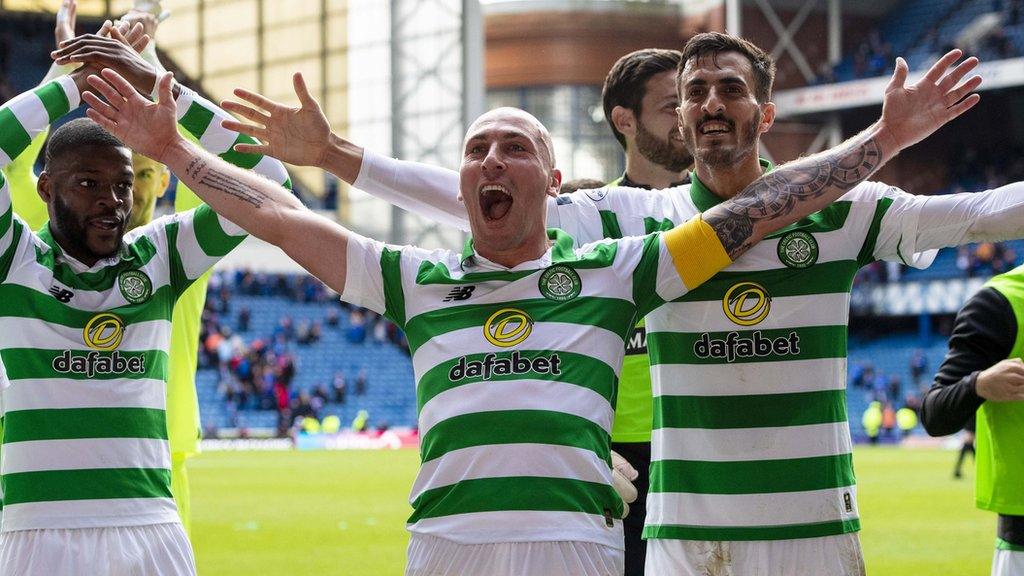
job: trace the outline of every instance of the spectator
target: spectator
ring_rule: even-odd
[[[241,308],[238,318],[238,330],[243,333],[248,332],[250,328],[251,318],[251,310],[246,306]]]
[[[912,381],[915,389],[921,385],[921,378],[927,370],[927,359],[923,350],[919,349],[915,349],[910,358],[909,363],[909,369]]]
[[[367,378],[365,368],[360,368],[356,378],[356,389],[355,391],[357,396],[363,396],[366,392],[367,382]]]
[[[350,312],[349,319],[349,325],[346,336],[348,342],[356,344],[365,342],[366,336],[366,323],[365,314],[361,309],[355,308]]]
[[[345,373],[340,370],[335,373],[332,383],[333,397],[334,401],[340,404],[344,404],[346,397],[346,385],[347,387]]]
[[[340,322],[340,314],[337,307],[333,306],[329,306],[327,311],[326,318],[326,322],[328,326],[333,328],[339,326]]]

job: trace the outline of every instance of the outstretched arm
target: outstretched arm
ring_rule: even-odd
[[[266,154],[292,164],[318,167],[331,173],[348,183],[396,206],[463,230],[470,229],[465,209],[459,197],[459,174],[447,169],[394,159],[372,153],[335,134],[319,105],[309,92],[300,73],[293,75],[294,88],[300,103],[299,107],[287,106],[246,90],[236,89],[233,93],[249,105],[224,100],[223,107],[254,124],[230,120],[224,122],[224,127],[258,138],[264,144],[236,145],[237,151]]]
[[[337,292],[344,292],[348,231],[337,224],[310,211],[285,188],[254,173],[229,164],[184,139],[175,128],[175,106],[171,92],[171,74],[166,74],[160,80],[158,102],[151,102],[139,95],[129,82],[112,70],[104,69],[101,77],[89,76],[89,83],[106,101],[89,91],[82,96],[90,106],[89,116],[136,151],[165,164],[217,213],[254,235],[281,248],[293,259]]]
[[[737,196],[704,213],[703,218],[715,231],[730,258],[734,260],[766,235],[824,207],[867,178],[902,150],[925,138],[942,126],[972,108],[981,97],[970,93],[982,83],[979,75],[960,82],[979,62],[972,57],[949,70],[963,53],[955,49],[936,62],[920,81],[910,86],[904,85],[908,72],[907,64],[900,58],[893,76],[886,89],[881,118],[869,128],[835,148],[787,164],[755,181]]]

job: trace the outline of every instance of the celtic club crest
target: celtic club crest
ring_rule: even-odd
[[[136,270],[128,270],[121,273],[118,279],[119,288],[125,300],[132,304],[139,304],[148,300],[152,293],[152,283],[149,277],[143,272]]]
[[[582,284],[579,274],[571,267],[559,264],[550,267],[543,272],[539,280],[539,289],[543,296],[548,299],[561,302],[576,298],[581,292]]]
[[[802,231],[794,231],[782,237],[779,242],[777,251],[780,261],[788,267],[799,269],[807,268],[815,264],[818,258],[819,250],[818,244],[812,234]]]

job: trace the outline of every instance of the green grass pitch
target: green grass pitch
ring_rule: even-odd
[[[391,451],[295,452],[223,452],[202,454],[189,461],[193,498],[193,539],[200,575],[239,576],[274,575],[307,576],[386,576],[402,574],[407,536],[403,524],[410,511],[406,500],[417,466],[415,450]],[[951,576],[987,574],[994,543],[995,516],[973,508],[973,470],[967,465],[965,479],[956,482],[950,477],[955,452],[937,450],[857,447],[854,455],[863,528],[861,534],[869,576],[899,576],[919,574]]]

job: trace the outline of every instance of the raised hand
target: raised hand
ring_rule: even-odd
[[[63,42],[58,50],[53,51],[51,55],[59,65],[80,63],[84,65],[83,74],[97,74],[102,68],[111,68],[130,81],[137,90],[144,94],[150,94],[154,88],[157,78],[157,72],[154,67],[139,56],[138,52],[143,49],[150,39],[144,32],[142,24],[138,23],[131,27],[126,22],[117,26],[109,27],[110,38],[106,38],[98,34],[88,34]]]
[[[61,6],[56,15],[56,20],[54,34],[57,47],[63,42],[72,38],[75,36],[77,6],[77,0],[62,0]]]
[[[919,81],[909,86],[905,86],[909,68],[905,60],[898,57],[895,72],[885,90],[881,123],[898,148],[902,150],[924,139],[945,124],[961,115],[977,104],[980,99],[979,94],[971,94],[982,82],[982,78],[976,75],[961,83],[964,76],[978,65],[979,61],[974,57],[968,58],[950,70],[951,66],[964,54],[960,49],[954,49],[938,60]]]
[[[86,80],[94,91],[83,92],[82,98],[91,107],[86,111],[87,115],[137,153],[161,162],[167,150],[182,139],[176,127],[176,109],[171,89],[173,75],[168,72],[160,78],[158,86],[158,102],[153,102],[140,95],[126,79],[112,69],[103,69],[99,76],[91,75]]]
[[[254,123],[250,124],[227,120],[221,122],[224,128],[253,136],[265,144],[237,144],[234,148],[236,152],[264,154],[295,165],[322,166],[325,161],[331,136],[331,127],[320,106],[310,94],[300,72],[293,75],[293,85],[300,102],[300,107],[287,106],[268,99],[261,95],[242,89],[234,89],[234,95],[252,105],[250,106],[230,101],[222,101],[222,107]]]
[[[976,393],[984,399],[997,402],[1012,401],[1024,401],[1024,363],[1017,358],[1003,360],[978,374],[976,381]]]

